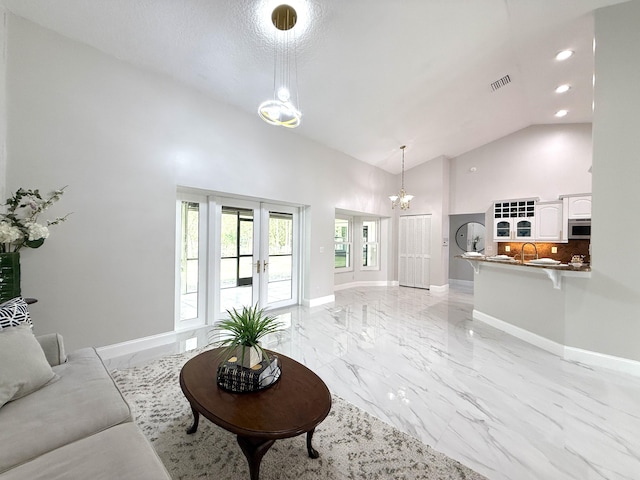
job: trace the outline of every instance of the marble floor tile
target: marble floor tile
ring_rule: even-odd
[[[267,339],[266,345],[305,364],[323,378],[331,391],[388,423],[494,480],[625,480],[640,479],[640,378],[567,361],[484,324],[472,321],[473,293],[466,287],[455,287],[445,294],[403,287],[364,287],[337,291],[335,303],[313,308],[297,306],[275,311],[286,320],[286,330]],[[140,354],[139,359],[148,359],[151,355]]]

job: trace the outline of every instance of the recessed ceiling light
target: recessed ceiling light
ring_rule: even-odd
[[[567,84],[564,84],[559,86],[555,89],[556,94],[557,93],[564,93],[570,90],[571,86]]]
[[[556,117],[563,117],[567,115],[568,113],[568,111],[564,109],[560,110],[558,110],[555,114]]]
[[[574,53],[574,51],[570,50],[563,50],[558,53],[555,58],[558,60],[565,60],[571,57]]]

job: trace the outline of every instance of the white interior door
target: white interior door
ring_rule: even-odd
[[[217,197],[213,202],[214,250],[212,271],[214,290],[213,301],[216,319],[225,316],[227,310],[258,304],[260,308],[274,308],[297,303],[298,297],[298,259],[299,253],[298,242],[298,212],[296,208],[237,199]]]
[[[399,220],[399,285],[404,286],[423,288],[428,289],[430,284],[431,233],[431,215],[420,215],[416,216],[401,216]]]

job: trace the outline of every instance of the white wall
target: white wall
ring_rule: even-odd
[[[585,193],[591,192],[591,175],[588,171],[592,162],[591,124],[561,124],[557,125],[534,125],[492,142],[467,153],[451,159],[451,197],[450,214],[484,213],[494,200],[515,198],[538,197],[542,200],[556,200],[560,194]],[[473,167],[477,168],[475,172],[469,171]]]
[[[405,190],[416,197],[411,202],[411,206],[409,210],[397,213],[401,215],[414,215],[431,214],[431,243],[432,247],[430,267],[430,285],[435,286],[448,286],[448,266],[449,250],[448,246],[443,246],[443,238],[448,237],[449,225],[449,159],[445,157],[438,157],[413,168],[405,172]],[[411,154],[409,149],[407,155]],[[394,191],[400,189],[396,187]],[[398,278],[396,273],[394,278]]]
[[[163,76],[141,70],[19,18],[10,15],[8,33],[8,149],[7,188],[12,191],[19,186],[50,189],[69,184],[68,191],[50,215],[74,211],[68,222],[57,227],[41,249],[23,251],[23,293],[40,299],[32,308],[36,333],[62,332],[70,349],[88,345],[101,346],[173,330],[174,311],[174,242],[176,188],[183,186],[305,205],[305,228],[307,235],[304,287],[306,300],[333,295],[333,244],[335,207],[381,215],[389,214],[388,198],[377,194],[395,189],[395,176],[312,142],[293,132],[267,125],[255,116],[214,101]]]
[[[7,14],[5,9],[0,6],[0,97],[0,203],[4,203],[5,199],[7,198],[5,189],[6,185],[6,42],[7,38],[6,23]]]
[[[593,207],[592,220],[593,232],[591,240],[593,267],[592,279],[584,282],[584,289],[580,293],[580,305],[567,320],[567,345],[640,361],[640,257],[636,254],[640,229],[638,218],[638,188],[640,184],[640,91],[640,57],[640,1],[633,1],[595,11],[596,50],[595,55],[595,106],[593,128]]]
[[[567,298],[572,298],[571,290],[567,288],[568,278],[562,278],[562,289],[554,289],[552,283],[543,270],[522,266],[491,264],[486,262],[480,264],[480,273],[475,275],[474,288],[474,310],[563,345],[565,341],[564,335]]]

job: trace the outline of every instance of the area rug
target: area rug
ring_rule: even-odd
[[[361,479],[430,479],[465,479],[480,480],[486,478],[379,420],[334,394],[330,415],[317,427],[313,438],[314,446],[320,454],[320,459],[310,459],[307,454],[305,435],[277,441],[263,458],[260,471],[260,480]],[[191,409],[179,386],[180,368],[199,351],[168,356],[143,366],[112,372],[114,379],[132,408],[135,421],[150,441],[174,480],[201,479],[244,480],[250,478],[247,462],[238,445],[235,436],[201,417],[198,431],[193,435],[185,434],[193,419]]]

